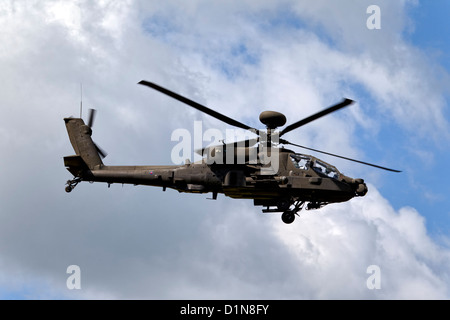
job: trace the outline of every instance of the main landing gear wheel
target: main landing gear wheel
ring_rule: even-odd
[[[281,216],[282,221],[287,224],[291,224],[295,219],[295,213],[293,211],[289,210],[284,212],[283,213]]]
[[[282,221],[287,224],[291,224],[295,219],[295,215],[298,215],[298,212],[302,210],[305,203],[305,201],[302,201],[298,200],[294,202],[294,207],[293,209],[289,209],[283,212],[281,216]]]

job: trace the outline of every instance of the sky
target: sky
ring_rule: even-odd
[[[0,2],[0,98],[2,115],[0,119],[0,299],[450,299],[450,208],[448,174],[450,132],[449,127],[450,49],[447,1],[289,1],[121,1],[19,1],[5,0]],[[180,128],[193,130],[195,121],[202,121],[203,128],[230,129],[227,125],[137,83],[142,80],[152,81],[258,129],[262,127],[257,118],[263,110],[276,110],[286,115],[288,125],[347,98],[357,103],[285,135],[288,141],[401,170],[396,174],[322,155],[315,155],[333,164],[348,176],[364,178],[370,190],[366,196],[301,214],[293,224],[285,225],[277,214],[264,214],[249,200],[236,200],[220,195],[216,201],[206,199],[211,195],[191,195],[150,187],[82,182],[68,195],[64,190],[65,182],[73,177],[63,166],[63,157],[74,154],[62,118],[79,115],[82,83],[83,116],[86,120],[88,107],[98,110],[92,137],[109,154],[103,161],[109,165],[130,165],[171,164],[172,132]],[[78,265],[81,289],[69,289],[67,267]],[[369,5],[380,7],[380,29],[368,29]],[[372,266],[377,266],[380,288],[369,288]]]

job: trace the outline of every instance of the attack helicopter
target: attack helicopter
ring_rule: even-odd
[[[70,192],[82,181],[107,183],[109,187],[113,183],[153,186],[162,187],[164,192],[168,188],[187,193],[211,193],[214,201],[220,193],[235,199],[252,199],[255,206],[263,206],[262,213],[281,213],[282,222],[291,224],[302,209],[308,210],[317,209],[329,204],[343,202],[366,195],[368,188],[363,179],[349,177],[343,174],[334,166],[314,156],[295,152],[284,147],[289,145],[393,172],[400,171],[315,149],[287,141],[281,137],[290,132],[322,117],[351,105],[354,101],[350,99],[344,99],[340,102],[310,116],[286,126],[281,130],[276,129],[285,126],[287,119],[283,114],[275,111],[263,111],[258,118],[266,126],[266,130],[259,130],[229,117],[152,82],[142,80],[138,84],[151,88],[232,126],[250,131],[258,137],[242,141],[207,147],[196,151],[203,156],[201,161],[191,163],[188,159],[183,165],[143,166],[109,166],[104,164],[102,159],[107,155],[91,138],[93,125],[96,112],[91,108],[87,124],[80,118],[69,117],[64,119],[69,138],[76,155],[64,156],[64,166],[75,177],[67,181],[65,191]]]

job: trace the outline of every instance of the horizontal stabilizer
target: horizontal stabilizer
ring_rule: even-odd
[[[77,167],[86,169],[88,168],[86,164],[83,160],[81,156],[77,155],[71,155],[73,156],[68,156],[64,157],[64,165],[67,167]]]

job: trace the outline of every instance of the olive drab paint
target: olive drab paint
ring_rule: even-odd
[[[194,143],[194,148],[202,156],[199,161],[191,162],[187,160],[183,164],[156,166],[109,166],[104,164],[102,160],[107,154],[91,139],[95,111],[91,110],[87,126],[81,118],[64,118],[66,127],[75,155],[64,157],[64,163],[68,171],[75,177],[67,181],[66,191],[70,193],[78,183],[83,181],[107,183],[109,187],[113,183],[154,186],[161,187],[164,191],[168,188],[187,193],[212,193],[212,199],[216,199],[219,193],[237,199],[252,199],[255,206],[264,206],[263,212],[281,212],[284,223],[292,223],[297,213],[304,208],[308,210],[317,209],[329,204],[347,201],[355,197],[364,196],[368,190],[363,179],[355,179],[344,175],[335,167],[313,156],[301,154],[285,148],[280,145],[291,145],[355,162],[395,172],[400,171],[295,144],[281,138],[284,134],[352,104],[353,100],[345,99],[341,102],[294,123],[279,131],[276,129],[286,123],[286,117],[277,111],[264,111],[260,116],[260,121],[266,126],[266,130],[258,130],[151,82],[143,81],[138,83],[152,88],[232,126],[247,130],[258,137],[232,143],[221,143],[202,149],[202,140]],[[180,158],[190,155],[191,144],[189,131],[185,129],[172,134],[171,140],[180,142],[172,151],[172,156]],[[199,123],[193,133],[205,138]],[[213,136],[211,130],[205,137],[211,140]]]

